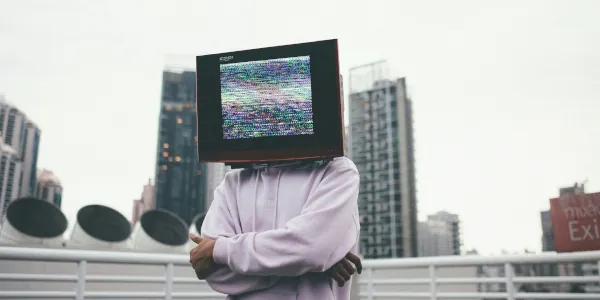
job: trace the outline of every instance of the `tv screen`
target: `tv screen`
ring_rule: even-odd
[[[200,56],[196,57],[198,142],[199,160],[205,162],[227,162],[239,163],[328,158],[343,155],[343,127],[337,40],[321,41]]]
[[[310,60],[309,56],[294,57],[235,63],[220,65],[221,100],[223,124],[223,139],[255,138],[275,136],[304,135],[313,134],[313,117]]]

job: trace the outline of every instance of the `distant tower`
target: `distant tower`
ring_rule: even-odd
[[[147,184],[143,186],[143,190],[140,199],[134,200],[133,205],[132,221],[132,225],[135,225],[140,218],[145,212],[150,210],[155,209],[155,198],[154,186],[151,181],[151,179],[149,179]]]
[[[206,202],[206,188],[207,164],[198,162],[197,143],[196,98],[196,73],[189,71],[179,72],[163,71],[162,96],[160,107],[159,127],[156,160],[155,193],[156,208],[173,212],[190,225],[192,220],[197,214],[205,212]]]
[[[54,174],[52,171],[46,170],[38,170],[37,183],[35,187],[35,197],[46,201],[54,204],[59,208],[61,208],[62,200],[62,196],[63,188],[59,179]]]
[[[351,69],[349,79],[349,148],[350,157],[357,166],[360,176],[359,208],[361,221],[360,252],[365,258],[380,258],[413,257],[418,255],[417,226],[417,207],[413,131],[412,102],[408,94],[405,78],[389,80],[385,70],[385,62],[378,62]]]
[[[419,246],[419,256],[437,256],[460,255],[462,244],[459,215],[442,211],[428,217],[427,221],[419,223],[419,230],[418,234]]]
[[[19,182],[21,177],[22,167],[22,163],[18,152],[14,149],[0,140],[0,223],[2,222],[7,209],[11,201],[17,199],[19,196]]]
[[[4,96],[0,94],[0,139],[2,142],[5,153],[10,153],[11,160],[15,162],[19,161],[19,176],[17,181],[11,187],[11,195],[0,200],[3,205],[7,206],[9,202],[19,197],[34,196],[36,180],[37,163],[41,132],[39,128],[21,111],[14,105],[8,102]],[[0,214],[3,207],[0,205]]]

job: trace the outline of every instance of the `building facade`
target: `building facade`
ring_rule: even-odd
[[[7,209],[12,200],[18,199],[20,191],[19,186],[21,177],[22,167],[22,161],[21,163],[19,152],[14,149],[10,146],[4,143],[4,141],[0,140],[0,224],[3,220]]]
[[[51,171],[43,169],[37,172],[37,181],[34,190],[34,196],[39,199],[52,203],[61,209],[62,201],[63,187],[58,177]]]
[[[444,211],[442,211],[428,217],[427,221],[419,222],[418,231],[419,256],[439,256],[460,255],[461,253],[462,241],[460,227],[459,215],[449,213]]]
[[[37,176],[37,162],[41,131],[26,115],[15,106],[7,102],[5,96],[0,94],[0,140],[2,144],[2,153],[3,160],[7,169],[3,169],[0,173],[3,191],[0,201],[0,217],[2,217],[10,202],[20,197],[34,196]],[[18,172],[18,177],[13,178]],[[11,192],[6,192],[8,188]]]
[[[40,141],[41,131],[34,123],[28,120],[25,125],[25,131],[24,140],[21,152],[22,153],[23,169],[20,196],[23,197],[33,196],[35,194],[37,174],[37,164]]]
[[[150,210],[155,209],[155,190],[154,186],[151,181],[151,179],[149,179],[147,184],[143,188],[141,198],[133,201],[132,220],[132,225],[135,225],[141,217],[145,212]]]
[[[349,137],[351,158],[357,166],[361,177],[359,199],[359,206],[361,222],[360,253],[366,258],[414,257],[418,255],[417,231],[417,209],[413,130],[412,103],[408,96],[404,77],[394,81],[384,80],[375,81],[370,89],[359,91],[351,91],[349,99],[350,116]]]
[[[155,194],[156,208],[171,211],[183,219],[189,225],[195,215],[205,211],[206,203],[206,175],[207,167],[206,163],[199,163],[197,157],[197,142],[195,82],[195,72],[178,72],[164,71],[163,75],[157,151],[156,166]]]

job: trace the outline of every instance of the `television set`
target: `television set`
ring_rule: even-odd
[[[250,163],[271,163],[287,161],[330,159],[344,155],[343,104],[337,39],[207,55],[196,56],[196,88],[198,139],[198,157],[200,162],[223,162],[229,165],[242,165]]]

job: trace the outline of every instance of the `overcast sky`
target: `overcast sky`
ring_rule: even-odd
[[[78,208],[95,202],[113,207],[130,219],[133,200],[139,197],[144,183],[154,176],[162,68],[175,57],[333,38],[340,40],[340,59],[344,75],[353,66],[387,58],[396,76],[406,76],[414,102],[419,214],[421,218],[442,209],[461,215],[465,246],[485,252],[540,250],[541,230],[539,212],[548,208],[548,199],[557,195],[558,188],[589,178],[588,191],[600,191],[600,1],[331,1],[56,1],[0,0],[0,91],[42,128],[39,166],[56,172],[64,186],[63,210],[72,223]]]

